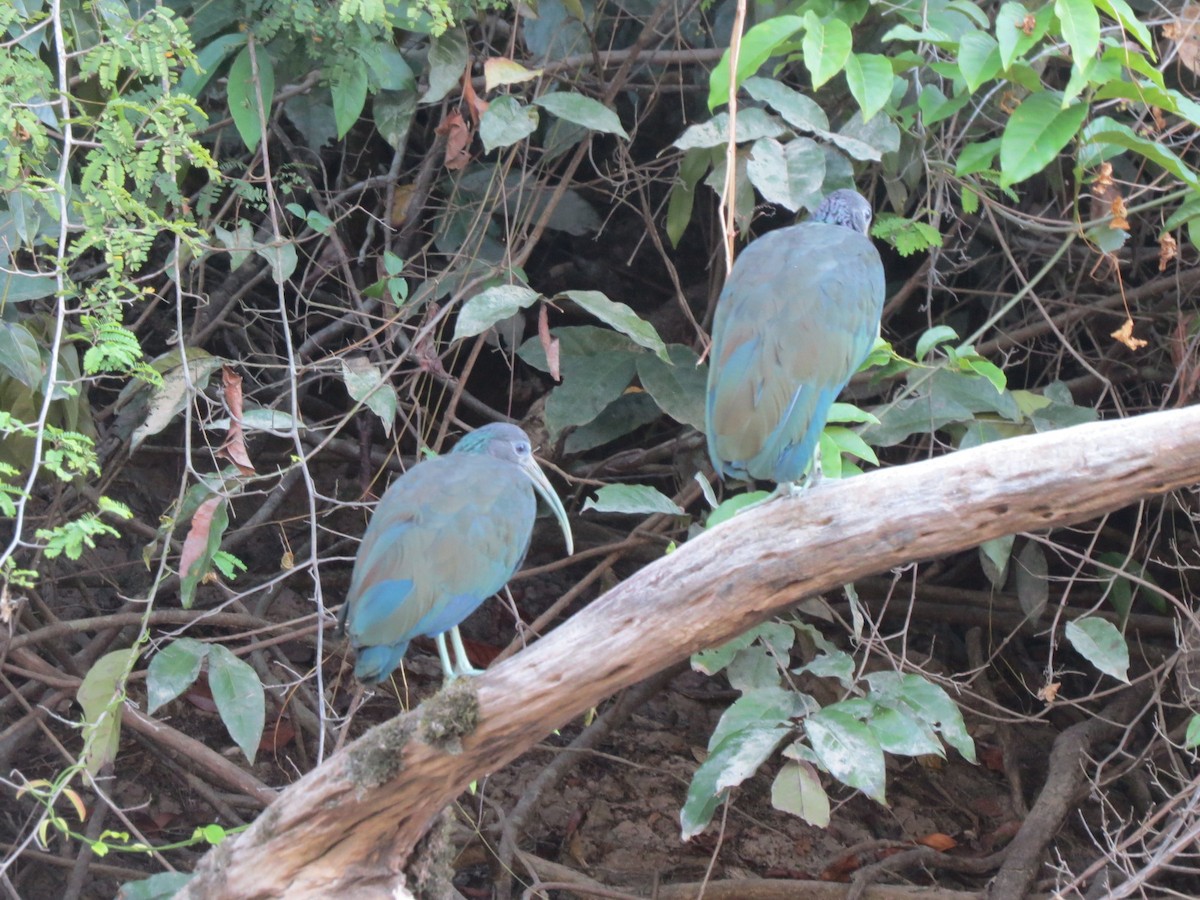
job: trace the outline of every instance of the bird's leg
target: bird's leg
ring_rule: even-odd
[[[821,450],[819,440],[815,449],[812,464],[807,478],[805,481],[805,487],[812,487],[819,483],[823,476],[821,460]]]
[[[483,674],[483,670],[476,668],[471,664],[457,625],[450,629],[451,640],[455,652],[457,664],[456,675],[461,676],[477,676]]]
[[[446,643],[445,633],[441,633],[435,636],[435,641],[443,670],[445,680],[449,681],[456,677],[455,671],[452,665]]]

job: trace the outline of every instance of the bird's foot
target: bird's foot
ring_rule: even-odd
[[[447,680],[462,677],[473,677],[483,674],[484,670],[476,668],[471,664],[458,627],[454,626],[449,630],[450,640],[454,648],[455,664],[451,666],[446,646],[445,634],[438,635],[436,639],[445,675]]]

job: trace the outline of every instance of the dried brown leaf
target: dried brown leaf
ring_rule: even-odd
[[[1178,253],[1178,246],[1176,241],[1172,235],[1164,232],[1160,239],[1160,247],[1158,271],[1165,271],[1171,261],[1177,257]]]
[[[455,110],[448,114],[436,130],[438,134],[446,136],[446,146],[444,156],[445,169],[453,171],[465,168],[470,163],[470,155],[469,148],[474,133],[468,126],[461,113]]]
[[[1120,342],[1130,349],[1135,351],[1143,348],[1147,346],[1147,341],[1137,338],[1133,336],[1133,330],[1134,324],[1132,318],[1127,318],[1121,327],[1110,335],[1114,339]]]
[[[548,324],[548,312],[546,304],[542,304],[539,309],[538,322],[538,335],[546,357],[550,376],[556,382],[561,382],[560,359],[560,347],[559,340],[551,335]]]

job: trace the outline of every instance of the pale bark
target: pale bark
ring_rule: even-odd
[[[1080,522],[1155,494],[1200,481],[1200,406],[997,442],[921,463],[885,469],[844,481],[827,481],[801,495],[764,504],[701,536],[638,572],[543,639],[480,677],[441,694],[412,713],[379,726],[283,792],[248,831],[208,854],[184,896],[197,898],[394,896],[414,847],[436,815],[471,782],[505,765],[539,740],[614,693],[706,647],[720,644],[802,599],[902,564],[960,551],[999,536]],[[445,730],[475,714],[478,720],[462,724],[461,749],[421,737],[430,722]]]

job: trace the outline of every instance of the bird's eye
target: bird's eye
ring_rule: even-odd
[[[529,444],[525,442],[518,442],[513,446],[518,455],[525,455],[530,453],[531,449]]]

